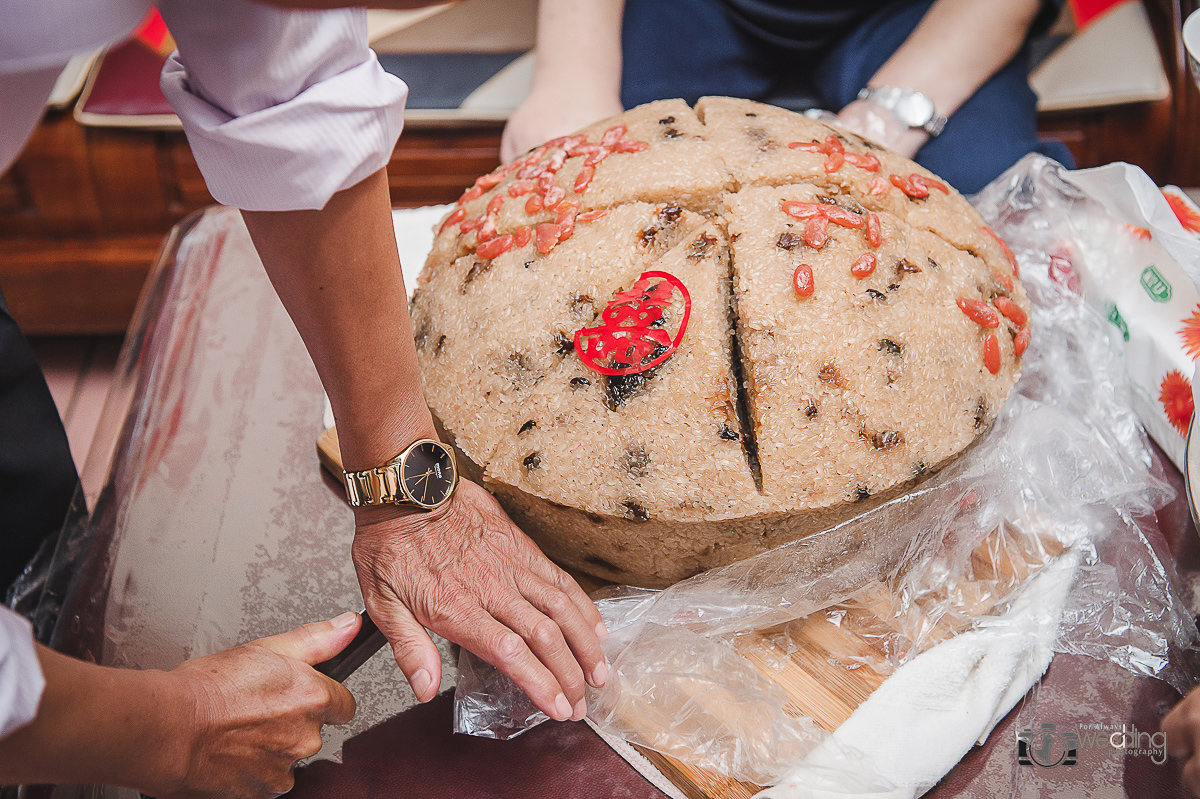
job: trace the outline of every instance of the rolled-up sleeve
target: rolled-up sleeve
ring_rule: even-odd
[[[27,620],[7,609],[0,607],[0,738],[6,737],[32,721],[36,716],[45,685],[45,680],[35,649],[31,626]]]
[[[386,165],[402,127],[407,85],[384,71],[368,46],[365,11],[359,8],[324,11],[285,10],[245,0],[164,0],[159,7],[179,47],[162,70],[162,90],[181,118],[190,145],[212,195],[220,202],[248,210],[320,209],[338,191],[350,187]]]

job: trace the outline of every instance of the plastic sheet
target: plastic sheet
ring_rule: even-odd
[[[964,632],[1037,624],[1052,631],[1053,649],[1108,660],[1134,673],[1157,676],[1183,691],[1197,681],[1190,656],[1197,643],[1196,626],[1179,597],[1169,563],[1160,559],[1138,522],[1174,497],[1135,414],[1120,352],[1108,335],[1108,324],[1057,274],[1050,253],[1092,228],[1120,223],[1065,179],[1060,166],[1030,155],[976,198],[985,217],[1017,254],[1033,307],[1033,343],[1026,355],[1021,380],[989,432],[952,464],[905,495],[830,530],[659,591],[609,588],[596,599],[612,635],[604,645],[614,675],[602,691],[588,691],[589,720],[605,732],[735,778],[763,784],[772,784],[816,750],[837,752],[833,783],[844,785],[854,771],[883,791],[888,780],[873,774],[866,757],[793,709],[770,674],[796,653],[796,638],[807,624],[830,624],[870,643],[869,650],[836,663],[848,673],[868,667],[884,678],[923,652]],[[545,719],[506,678],[464,650],[456,690],[456,731],[506,739]],[[1059,605],[1040,608],[1029,592],[1036,576],[1049,565],[1068,566],[1075,576]],[[861,541],[853,552],[830,542]],[[1104,252],[1089,248],[1086,257],[1103,258]],[[745,657],[752,640],[757,659]],[[1089,268],[1080,254],[1074,266]]]

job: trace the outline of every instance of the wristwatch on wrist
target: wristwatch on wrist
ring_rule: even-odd
[[[892,112],[898,120],[912,128],[924,130],[930,137],[936,137],[941,133],[947,122],[947,117],[938,114],[931,99],[922,93],[912,89],[884,86],[878,87],[864,87],[858,94],[858,100],[870,101]]]
[[[348,502],[353,507],[373,506],[392,504],[427,510],[437,509],[449,501],[458,483],[458,476],[453,452],[441,442],[431,439],[422,439],[414,442],[398,455],[381,466],[363,471],[343,472]]]

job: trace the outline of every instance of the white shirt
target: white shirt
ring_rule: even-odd
[[[289,11],[245,0],[162,0],[159,7],[178,45],[162,73],[162,90],[178,113],[209,190],[219,202],[249,210],[321,209],[333,194],[355,184],[386,165],[401,130],[407,86],[383,70],[367,44],[365,10]],[[55,79],[70,56],[121,40],[148,11],[151,0],[0,0],[0,174],[7,170],[39,120]],[[0,738],[34,719],[45,684],[27,621],[0,607]]]
[[[219,202],[249,210],[288,210],[321,208],[334,193],[355,184],[386,165],[402,127],[407,86],[381,68],[367,43],[365,10],[291,11],[246,0],[161,0],[160,10],[179,47],[162,72],[162,90],[181,118],[191,147],[212,194]],[[121,39],[150,7],[150,0],[91,0],[84,9],[76,0],[0,0],[0,125],[0,172],[7,168],[36,123],[57,72],[71,55]],[[30,93],[42,95],[36,104],[28,100]]]

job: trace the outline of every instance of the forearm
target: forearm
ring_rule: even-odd
[[[869,86],[894,86],[918,90],[929,97],[940,114],[949,116],[1018,52],[1040,8],[1040,0],[937,0],[904,43],[868,82]]]
[[[303,338],[334,408],[345,467],[354,471],[383,464],[414,439],[433,435],[432,421],[422,394],[406,294],[392,223],[386,172],[382,169],[356,185],[335,194],[320,211],[242,212],[269,277]]]
[[[161,788],[174,760],[185,763],[184,754],[170,750],[180,737],[169,734],[170,724],[188,728],[191,720],[179,717],[190,712],[179,694],[173,690],[167,674],[156,671],[138,671],[106,668],[70,658],[38,645],[38,656],[47,682],[38,713],[33,722],[0,741],[0,784],[63,783],[97,783],[121,785],[148,790]]]
[[[621,28],[624,0],[544,0],[539,4],[534,91],[561,90],[567,98],[582,87],[607,100],[619,103],[622,55],[621,50]]]

